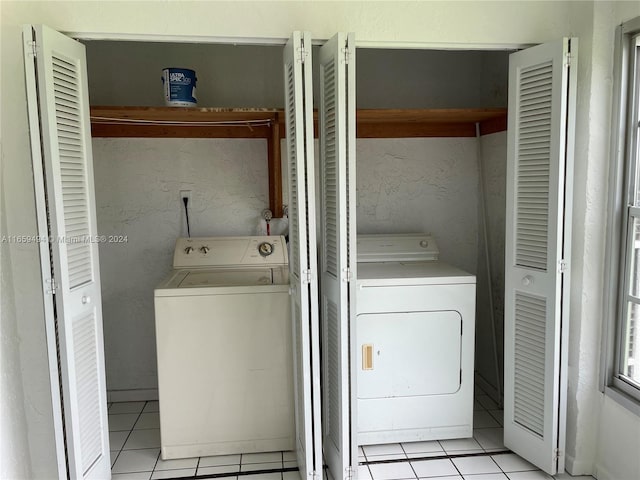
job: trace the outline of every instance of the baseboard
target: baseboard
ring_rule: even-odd
[[[493,400],[499,405],[503,405],[503,399],[499,397],[497,389],[491,384],[486,380],[476,371],[474,376],[474,380],[477,385]]]
[[[144,401],[151,401],[158,400],[158,392],[157,388],[153,388],[149,389],[139,389],[117,390],[107,390],[107,401],[110,402]]]
[[[609,471],[596,464],[594,468],[594,470],[593,477],[597,479],[598,480],[619,480],[615,478],[614,478]]]
[[[593,468],[593,464],[585,462],[577,462],[574,457],[569,455],[565,455],[565,471],[572,476],[587,476],[592,475]]]

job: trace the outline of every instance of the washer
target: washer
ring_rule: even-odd
[[[476,276],[437,260],[439,252],[433,237],[423,234],[401,235],[362,235],[358,236],[357,313],[356,335],[358,343],[357,390],[358,440],[361,445],[471,437],[473,428],[473,389]]]
[[[172,273],[155,289],[155,313],[162,459],[168,459],[228,454],[291,450],[294,446],[293,381],[292,348],[287,250],[284,236],[252,237],[179,238],[176,243]]]

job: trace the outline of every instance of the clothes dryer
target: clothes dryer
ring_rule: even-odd
[[[358,342],[357,391],[358,440],[360,445],[472,437],[473,427],[473,395],[475,304],[476,276],[438,260],[439,252],[433,237],[423,234],[403,235],[362,235],[358,236],[357,309],[356,333]]]

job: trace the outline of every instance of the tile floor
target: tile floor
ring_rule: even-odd
[[[359,448],[358,480],[414,480],[418,479],[441,480],[549,480],[553,479],[503,446],[502,411],[490,397],[479,391],[474,402],[474,438],[364,446]],[[190,478],[220,478],[226,480],[299,480],[294,452],[276,452],[194,458],[164,461],[160,457],[160,439],[158,401],[113,403],[109,405],[109,421],[112,473],[113,480],[144,480]],[[324,479],[332,480],[326,469]],[[587,480],[593,477],[579,477]]]
[[[295,454],[291,452],[276,452],[181,459],[164,461],[160,457],[160,439],[158,401],[113,403],[109,405],[109,421],[112,475],[112,480],[145,480],[187,478],[199,477],[204,478],[220,477],[226,480],[236,480],[238,476],[252,480],[300,480],[297,470],[289,471],[296,468]]]

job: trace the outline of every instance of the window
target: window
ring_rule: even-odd
[[[640,17],[618,27],[618,37],[616,74],[618,74],[613,135],[614,141],[614,171],[612,189],[616,198],[612,198],[613,210],[609,241],[610,246],[617,244],[618,248],[611,249],[609,263],[615,290],[610,299],[613,322],[610,326],[610,340],[607,350],[609,354],[607,358],[605,385],[608,390],[634,404],[634,410],[640,411],[638,407],[640,400],[640,114]]]

